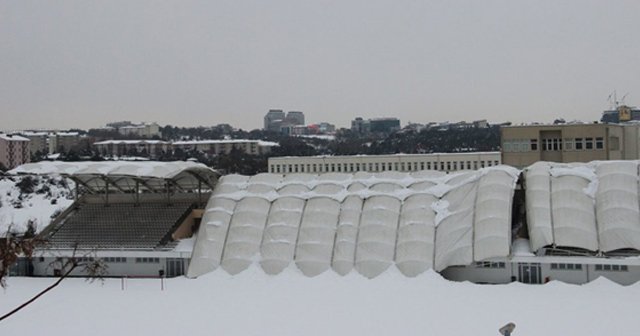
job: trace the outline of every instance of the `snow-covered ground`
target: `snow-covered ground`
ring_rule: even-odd
[[[235,276],[219,270],[195,280],[180,278],[165,280],[165,291],[160,291],[160,281],[156,279],[128,280],[123,291],[120,279],[107,279],[103,285],[88,283],[81,279],[69,279],[27,308],[0,324],[0,335],[300,335],[498,335],[497,329],[508,322],[514,322],[517,326],[513,335],[638,335],[637,304],[640,299],[640,284],[624,287],[601,278],[587,285],[579,286],[556,282],[540,285],[479,285],[446,281],[431,270],[416,278],[407,278],[394,268],[371,281],[354,272],[342,277],[331,271],[314,278],[306,278],[293,266],[276,276],[266,275],[256,264],[248,270]],[[50,278],[11,278],[7,289],[0,293],[0,314],[5,313],[54,281]]]
[[[12,232],[19,233],[25,232],[30,221],[35,225],[38,232],[45,228],[51,221],[53,216],[62,211],[73,203],[71,189],[73,185],[71,181],[58,177],[30,176],[28,177],[16,176],[10,177],[0,177],[0,237],[5,235],[9,227]],[[22,193],[17,184],[24,178],[31,178],[34,182],[32,193]]]

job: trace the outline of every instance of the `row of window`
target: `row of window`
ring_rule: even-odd
[[[125,257],[107,257],[103,258],[103,261],[107,263],[125,263],[127,262],[127,258]]]
[[[270,168],[270,173],[306,173],[339,172],[348,172],[369,171],[373,172],[390,171],[412,171],[429,170],[454,171],[467,169],[468,170],[494,166],[499,165],[499,160],[484,160],[480,161],[457,161],[435,162],[386,162],[364,163],[335,163],[313,164],[309,163],[305,164],[272,164]]]
[[[160,261],[160,259],[159,258],[147,257],[138,257],[140,258],[136,258],[135,261],[137,263],[159,263]]]
[[[611,265],[595,264],[595,271],[615,271],[624,272],[628,271],[628,265]],[[583,270],[583,264],[573,264],[555,263],[551,263],[551,270]]]
[[[575,151],[582,150],[600,150],[604,149],[604,137],[588,137],[586,138],[565,138],[564,140],[560,138],[546,138],[541,140],[540,150],[545,151]],[[537,151],[539,150],[538,139],[514,139],[516,140],[505,141],[503,144],[503,152],[520,152]]]
[[[476,268],[486,268],[503,269],[506,267],[506,263],[504,262],[494,262],[484,261],[482,262],[476,262]]]
[[[596,264],[595,266],[595,270],[598,271],[610,271],[627,272],[628,270],[628,266],[626,265],[608,265]]]
[[[582,270],[582,264],[576,264],[566,263],[568,264],[562,263],[552,263],[551,265],[551,269],[554,270]]]

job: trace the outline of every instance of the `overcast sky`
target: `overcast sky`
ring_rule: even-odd
[[[477,120],[524,122],[549,121],[559,117],[589,121],[598,120],[610,93],[616,88],[619,97],[629,92],[626,103],[640,106],[640,1],[390,1],[365,0],[359,1],[264,1],[139,1],[50,1],[0,0],[0,129],[98,127],[117,120],[146,121],[183,126],[229,124],[246,129],[261,128],[263,115],[271,108],[304,111],[308,123],[327,121],[346,128],[354,117],[398,116],[403,124],[411,122]]]

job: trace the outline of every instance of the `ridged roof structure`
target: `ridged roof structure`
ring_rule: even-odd
[[[640,207],[638,177],[638,161],[595,161],[597,162],[565,164],[561,163],[539,162],[525,169],[526,210],[531,246],[534,251],[550,245],[585,249],[591,251],[609,252],[621,249],[633,249],[640,250]]]
[[[137,161],[64,162],[58,161],[43,161],[35,163],[24,164],[8,172],[9,174],[58,175],[69,178],[93,192],[103,192],[107,186],[111,189],[122,192],[130,192],[138,188],[155,192],[165,191],[168,181],[174,187],[185,190],[194,190],[200,187],[207,189],[213,189],[219,176],[217,172],[203,164],[192,162],[177,161],[171,162]]]
[[[293,263],[307,276],[314,276],[330,269],[342,275],[354,270],[369,278],[375,277],[394,264],[407,276],[415,276],[431,268],[439,271],[451,265],[465,265],[488,258],[509,256],[511,243],[511,211],[515,187],[520,171],[505,165],[478,170],[449,174],[433,171],[406,173],[395,172],[342,174],[260,174],[252,177],[233,175],[223,177],[209,200],[198,234],[187,276],[196,277],[220,267],[232,274],[240,273],[256,261],[268,274],[277,274]]]

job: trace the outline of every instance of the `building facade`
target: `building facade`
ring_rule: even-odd
[[[170,143],[168,142],[157,140],[107,140],[92,144],[102,156],[110,157],[133,156],[137,156],[148,157],[152,159],[156,159],[161,156],[162,153],[168,151]]]
[[[22,164],[30,162],[30,158],[31,154],[30,150],[29,139],[21,136],[15,135],[0,134],[0,163],[7,169],[12,169]]]
[[[280,132],[280,127],[283,122],[285,118],[285,114],[283,110],[277,109],[270,109],[264,117],[264,125],[263,129],[269,131]]]
[[[156,122],[152,123],[143,123],[138,125],[134,125],[124,126],[118,128],[118,132],[123,135],[127,136],[145,138],[161,137],[160,126]]]
[[[56,133],[49,134],[48,143],[49,150],[49,154],[52,154],[66,152],[77,149],[80,144],[80,136],[78,132],[58,132]]]
[[[564,162],[586,162],[600,160],[628,160],[640,158],[640,138],[639,125],[635,124],[593,124],[530,125],[501,127],[501,134],[502,163],[520,168],[527,166],[539,161]]]
[[[48,144],[48,132],[21,132],[20,135],[30,140],[30,150],[32,154],[39,153],[43,155],[47,154],[49,149]]]
[[[268,172],[284,174],[293,173],[318,173],[341,172],[345,173],[363,171],[373,172],[394,171],[407,172],[425,170],[434,170],[448,172],[463,170],[471,170],[500,165],[501,161],[500,152],[475,152],[471,153],[452,153],[418,154],[370,155],[336,156],[290,157],[271,157],[268,161]]]
[[[258,140],[232,139],[230,140],[205,140],[183,141],[178,141],[171,144],[171,146],[174,150],[178,148],[185,151],[196,150],[208,155],[229,154],[234,148],[238,149],[247,154],[252,155],[264,155],[271,152],[272,147],[279,145],[275,142],[271,142]]]

